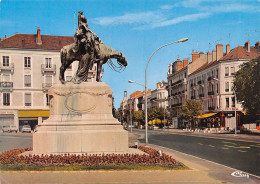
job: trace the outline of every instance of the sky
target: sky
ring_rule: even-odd
[[[128,83],[128,80],[133,80],[141,84],[145,84],[145,70],[146,64],[151,54],[158,48],[164,45],[182,38],[190,38],[187,42],[173,44],[163,48],[156,52],[149,63],[147,76],[148,80],[147,86],[153,90],[156,88],[156,83],[163,80],[167,82],[167,77],[168,65],[178,59],[191,58],[192,51],[205,52],[212,51],[218,43],[223,44],[224,49],[226,44],[230,43],[231,49],[248,41],[253,45],[260,40],[260,0],[151,0],[45,0],[0,0],[0,38],[12,36],[17,33],[30,34],[35,34],[39,26],[41,30],[41,34],[46,35],[73,36],[77,27],[77,11],[83,11],[85,16],[88,20],[89,28],[97,34],[104,43],[118,50],[124,54],[128,62],[126,69],[121,74],[110,69],[108,65],[104,65],[104,74],[102,81],[106,83],[112,88],[113,92],[115,107],[119,107],[124,95],[124,90],[127,90],[128,95],[137,90],[143,91],[145,87],[135,84]]]

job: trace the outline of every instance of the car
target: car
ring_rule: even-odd
[[[17,127],[14,125],[6,125],[8,126],[3,126],[2,128],[2,132],[16,132],[17,134],[18,130]]]
[[[31,127],[28,125],[24,125],[21,130],[22,133],[27,132],[31,133]]]

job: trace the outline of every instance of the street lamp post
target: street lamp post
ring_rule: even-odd
[[[181,39],[177,41],[172,42],[164,45],[155,50],[150,56],[147,62],[145,72],[145,87],[144,85],[145,89],[145,129],[146,144],[148,144],[148,123],[147,108],[147,73],[148,65],[152,57],[156,52],[162,48],[172,44],[177,43],[184,42],[188,40],[188,38],[184,38],[182,39]],[[128,82],[130,83],[134,83],[139,84],[133,81],[129,80]],[[140,83],[139,85],[141,85]]]

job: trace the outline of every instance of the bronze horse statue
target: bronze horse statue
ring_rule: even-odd
[[[102,65],[106,63],[109,59],[114,58],[112,59],[117,59],[117,61],[120,65],[125,67],[127,66],[127,62],[124,55],[120,52],[104,44],[99,44],[100,54],[100,55],[99,59],[95,59],[94,57],[88,57],[87,54],[82,54],[78,48],[77,50],[77,46],[76,43],[72,43],[72,44],[65,46],[62,48],[60,53],[61,59],[61,63],[59,80],[63,83],[65,82],[64,78],[64,74],[66,70],[70,65],[71,63],[75,61],[79,61],[79,66],[76,75],[81,71],[83,67],[85,72],[84,75],[87,76],[90,69],[92,69],[94,63],[97,63],[97,70],[96,81],[99,82],[101,81],[101,75]]]

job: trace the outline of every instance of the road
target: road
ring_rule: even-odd
[[[4,151],[5,151],[17,148],[25,148],[32,147],[32,134],[28,133],[0,133],[0,153]]]
[[[221,164],[227,166],[246,172],[259,176],[260,176],[260,142],[255,142],[232,140],[228,139],[203,137],[196,135],[185,134],[179,133],[175,133],[163,132],[159,130],[154,131],[149,131],[148,134],[149,144],[157,145],[172,149],[178,151],[201,158]],[[138,133],[142,139],[140,139],[140,142],[144,143],[144,130],[139,130],[135,129],[133,133]]]
[[[260,177],[260,142],[240,141],[236,140],[202,137],[195,135],[176,133],[164,132],[160,130],[154,131],[148,131],[149,139],[149,143],[152,144],[165,147],[174,150],[178,151],[214,162],[256,175]],[[17,148],[21,148],[32,147],[32,134],[10,133],[0,133],[0,152]],[[137,129],[133,129],[133,132],[139,135],[140,141],[144,143],[144,130]]]

